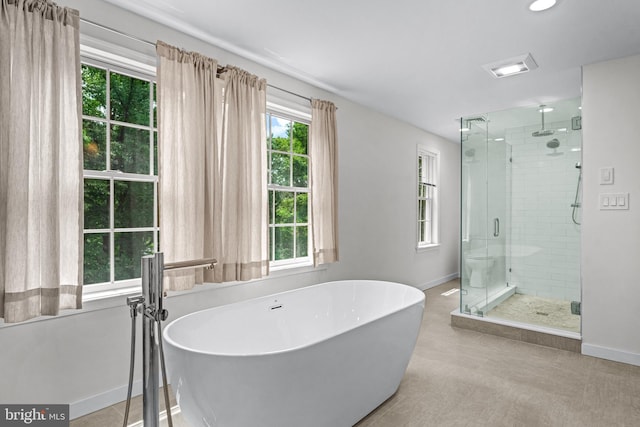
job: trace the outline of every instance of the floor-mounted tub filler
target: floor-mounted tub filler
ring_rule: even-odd
[[[407,285],[377,281],[351,280],[325,283],[192,313],[170,323],[163,332],[169,379],[184,417],[192,426],[275,426],[280,427],[295,426],[351,426],[393,395],[399,386],[414,348],[424,312],[425,297],[423,292]]]

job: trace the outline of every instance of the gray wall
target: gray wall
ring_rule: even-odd
[[[256,64],[213,46],[96,0],[60,0],[58,4],[79,8],[82,17],[149,40],[158,39],[217,58],[221,64],[230,63],[266,78],[270,83],[304,95],[334,101],[338,107],[338,129],[340,163],[339,205],[341,261],[324,269],[231,286],[205,285],[197,290],[170,297],[167,302],[171,320],[199,309],[335,279],[350,278],[367,278],[393,280],[424,288],[458,275],[459,162],[458,145]],[[49,318],[11,326],[0,325],[0,373],[4,386],[0,390],[0,403],[70,403],[73,418],[125,399],[128,374],[130,319],[123,296],[85,304],[85,308],[53,319]],[[441,153],[441,236],[444,242],[438,248],[418,253],[415,249],[416,221],[416,144],[422,144]],[[104,32],[83,24],[81,32],[153,55],[153,49],[136,42]]]
[[[583,343],[582,350],[586,354],[640,365],[640,340],[638,330],[640,323],[640,225],[640,151],[638,124],[640,105],[640,55],[589,65],[583,69],[583,176],[584,182],[582,240]],[[630,193],[629,210],[619,211],[599,210],[599,193],[626,192]],[[599,185],[599,169],[603,167],[614,167],[614,185]]]

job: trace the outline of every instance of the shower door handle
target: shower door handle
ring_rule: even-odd
[[[498,237],[500,233],[500,225],[499,218],[494,218],[494,231],[493,235],[494,237]]]

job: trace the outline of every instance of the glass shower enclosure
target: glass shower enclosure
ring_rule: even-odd
[[[510,321],[575,332],[580,332],[580,194],[581,125],[579,98],[542,106],[533,106],[461,118],[461,265],[460,312],[481,317],[494,317]]]

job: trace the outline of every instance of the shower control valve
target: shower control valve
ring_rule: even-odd
[[[136,317],[138,313],[140,313],[142,308],[144,304],[144,298],[142,295],[139,295],[135,296],[127,297],[127,304],[130,308],[130,311],[131,317]]]

